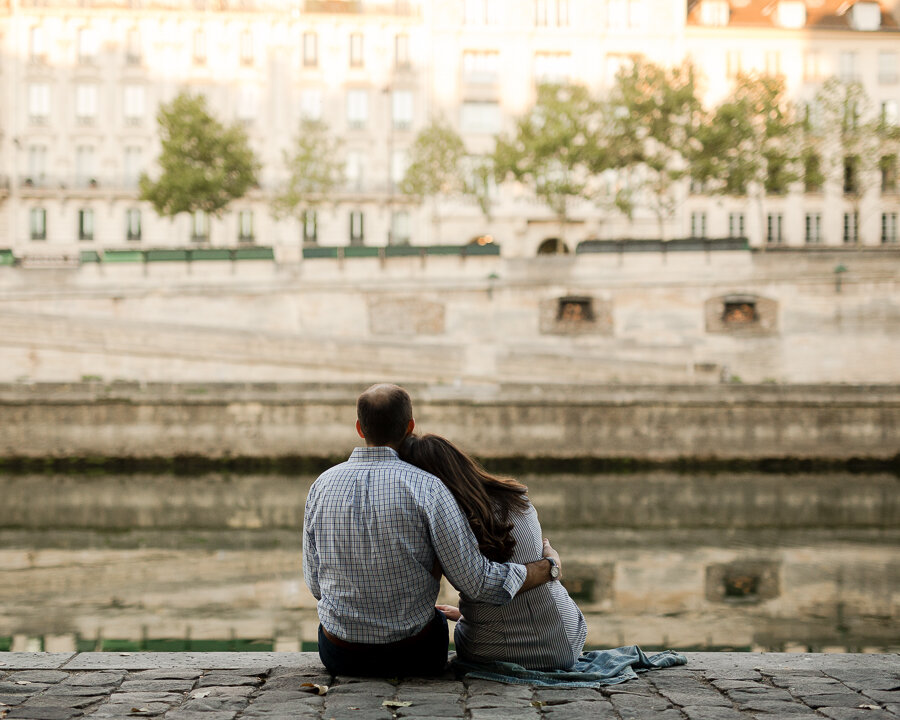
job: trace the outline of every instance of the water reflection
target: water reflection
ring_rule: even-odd
[[[567,585],[588,618],[590,646],[638,643],[647,647],[896,651],[900,646],[897,599],[900,595],[900,505],[897,478],[886,475],[689,475],[647,473],[631,475],[550,475],[525,477],[545,530],[563,555]],[[0,478],[5,510],[4,530],[0,530],[0,649],[299,649],[316,638],[315,604],[301,580],[300,541],[303,502],[312,478],[210,475],[201,477],[143,476],[66,477],[14,476]],[[443,600],[454,600],[452,588],[444,587]]]

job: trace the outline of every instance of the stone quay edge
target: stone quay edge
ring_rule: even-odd
[[[246,719],[352,720],[437,719],[473,720],[787,720],[895,720],[900,717],[900,656],[893,654],[687,653],[688,665],[642,674],[637,680],[596,690],[539,688],[454,677],[450,671],[436,678],[372,679],[330,676],[315,653],[0,653],[0,717],[12,720],[76,720],[80,718],[119,718],[150,717],[168,720],[240,720]]]

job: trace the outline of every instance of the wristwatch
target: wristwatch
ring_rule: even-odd
[[[555,580],[559,578],[560,574],[560,569],[558,565],[555,560],[551,557],[546,556],[542,559],[546,559],[550,563],[550,567],[549,572],[551,579]]]

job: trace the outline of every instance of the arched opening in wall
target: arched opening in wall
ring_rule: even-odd
[[[488,234],[483,234],[471,238],[467,244],[471,246],[482,246],[489,245],[494,243],[494,239],[492,235]]]
[[[753,294],[730,294],[708,299],[705,303],[706,331],[714,333],[728,333],[740,336],[752,336],[777,332],[778,305],[777,301]]]
[[[537,254],[540,255],[568,254],[570,252],[568,247],[560,238],[547,238],[538,246]]]
[[[759,315],[757,309],[757,302],[755,297],[731,297],[724,300],[723,305],[722,322],[729,327],[746,327],[751,326],[759,321]]]
[[[592,298],[588,297],[574,296],[566,296],[558,299],[558,306],[556,318],[557,322],[567,322],[572,323],[593,322],[595,319],[593,308]]]

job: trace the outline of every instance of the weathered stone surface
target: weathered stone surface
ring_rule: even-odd
[[[868,697],[877,701],[882,704],[895,704],[900,703],[900,691],[893,690],[862,690],[863,694]]]
[[[684,706],[681,711],[691,720],[739,720],[745,716],[742,713],[732,707],[728,707],[716,706],[712,707],[700,706]]]
[[[202,670],[185,669],[177,668],[161,668],[159,669],[147,670],[130,673],[128,676],[129,681],[146,680],[191,680],[201,677]]]
[[[20,718],[31,720],[68,720],[83,715],[81,710],[62,707],[29,707],[22,705],[10,710],[7,716],[10,720]]]
[[[108,672],[99,672],[71,673],[68,678],[63,682],[67,685],[82,686],[114,686],[119,684],[125,677],[125,673],[120,671],[112,671]]]
[[[731,707],[732,703],[722,695],[702,688],[698,688],[692,691],[682,692],[662,691],[662,694],[674,704],[680,706],[716,706]]]
[[[563,704],[549,705],[542,708],[542,714],[546,717],[556,720],[618,720],[611,703],[599,701],[581,700]]]
[[[819,707],[818,712],[834,720],[892,720],[892,715],[884,710],[876,709],[877,710],[857,707]]]
[[[509,685],[492,681],[477,679],[466,682],[468,697],[473,697],[479,695],[492,695],[508,697],[516,697],[530,700],[533,693],[533,688],[523,685]]]
[[[257,686],[262,684],[262,678],[254,676],[232,675],[219,673],[204,675],[197,682],[197,687],[222,686]]]
[[[801,703],[772,700],[757,699],[742,703],[740,703],[740,709],[752,712],[758,714],[774,715],[775,714],[783,715],[787,714],[794,715],[815,715],[814,711]]]
[[[59,707],[84,708],[99,702],[106,697],[87,696],[41,695],[37,695],[26,700],[23,704],[24,706],[35,707],[39,706],[46,707]]]
[[[579,701],[592,701],[598,703],[603,702],[603,697],[598,690],[587,688],[557,689],[544,687],[539,687],[534,690],[533,696],[535,700],[543,702],[549,705],[554,705]]]
[[[795,693],[802,701],[805,704],[812,708],[829,707],[845,707],[852,708],[857,707],[861,704],[866,702],[866,698],[859,694],[846,692],[844,693],[811,694],[801,693]]]
[[[9,673],[6,679],[13,682],[20,681],[26,681],[49,684],[56,683],[67,678],[69,673],[56,670],[27,670]]]
[[[0,694],[19,695],[29,695],[37,693],[49,687],[49,684],[39,683],[32,683],[28,681],[2,681],[0,684]]]
[[[184,692],[189,691],[193,686],[195,682],[191,679],[163,679],[159,680],[125,680],[118,688],[124,692]]]
[[[460,718],[464,717],[465,711],[463,706],[460,702],[452,703],[454,702],[444,701],[446,702],[416,703],[409,707],[403,707],[393,708],[394,714],[398,717],[445,718]]]
[[[78,695],[85,696],[106,695],[115,689],[115,686],[95,686],[89,685],[85,686],[69,685],[60,683],[48,687],[44,692],[45,695]]]
[[[732,690],[726,691],[726,695],[734,702],[741,703],[757,700],[776,701],[790,701],[794,699],[791,693],[783,689],[761,686],[758,688],[749,688]]]
[[[506,708],[486,708],[470,710],[470,714],[471,720],[538,720],[540,714],[537,708],[530,706],[528,707]]]
[[[25,694],[0,694],[0,708],[5,705],[8,706],[12,706],[17,705],[25,701],[30,696]]]
[[[149,703],[143,703],[137,706],[132,704],[108,703],[101,705],[88,716],[92,718],[124,718],[132,716],[156,716],[161,715],[172,709],[172,706],[166,703],[151,702]]]
[[[610,699],[618,712],[623,715],[636,713],[639,714],[646,711],[661,711],[672,707],[672,703],[668,700],[660,696],[629,695],[624,693],[611,696]]]
[[[38,653],[16,652],[2,652],[0,656],[0,670],[52,669],[59,668],[72,658],[76,653]]]
[[[255,686],[241,685],[239,686],[215,686],[199,687],[189,694],[191,698],[206,697],[241,697],[245,698],[256,692]]]

